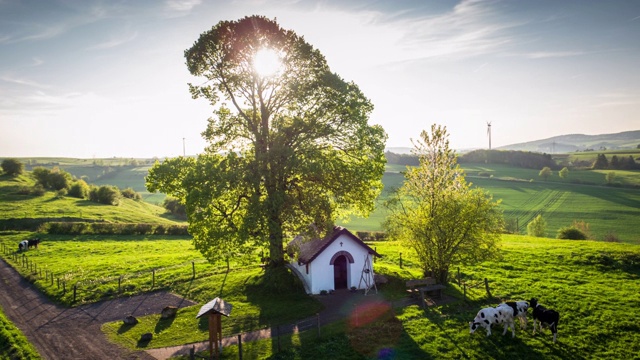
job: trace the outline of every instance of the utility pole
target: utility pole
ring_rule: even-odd
[[[183,156],[186,156],[185,139],[183,136]]]

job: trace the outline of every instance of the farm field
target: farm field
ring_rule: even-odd
[[[521,234],[526,232],[526,224],[540,213],[547,222],[547,236],[554,237],[559,228],[570,225],[575,221],[583,221],[589,224],[592,238],[602,240],[606,234],[614,234],[623,242],[640,244],[640,233],[634,225],[640,213],[640,171],[628,171],[616,170],[615,186],[606,186],[606,176],[609,170],[571,170],[565,179],[560,178],[556,170],[546,181],[538,176],[539,170],[518,168],[493,164],[462,164],[469,182],[486,190],[497,200],[501,200],[501,206],[507,221],[516,222]],[[29,159],[32,164],[56,164],[78,177],[85,176],[98,179],[89,182],[99,185],[109,184],[123,188],[130,187],[141,194],[146,203],[160,203],[165,199],[165,194],[150,194],[145,190],[144,180],[150,165],[127,166],[127,159],[100,159],[100,167],[87,160],[77,159],[43,159]],[[380,231],[387,212],[383,205],[391,188],[400,187],[404,179],[402,173],[407,167],[403,165],[387,164],[383,180],[385,188],[377,201],[375,210],[368,218],[352,217],[348,219],[339,219],[338,224],[355,231]],[[48,212],[44,206],[21,202],[16,204],[15,211],[27,217],[59,211],[53,208]],[[88,207],[69,208],[65,213],[69,216],[85,216],[85,211]],[[106,165],[111,171],[104,174],[92,173],[90,171],[104,171]],[[0,206],[14,208],[14,203],[2,205],[4,201],[0,198]],[[574,153],[578,156],[596,156],[591,153]],[[55,201],[61,203],[76,201],[66,198]],[[636,153],[633,149],[623,153]],[[125,218],[117,221],[129,221]]]
[[[636,188],[604,186],[606,171],[570,171],[568,179],[560,179],[556,173],[547,181],[540,179],[538,170],[524,169],[492,164],[482,165],[465,164],[463,168],[467,174],[467,181],[486,190],[497,200],[501,200],[501,206],[506,220],[517,221],[520,233],[526,233],[526,224],[540,213],[547,223],[547,237],[554,237],[559,228],[571,225],[575,221],[589,222],[592,238],[601,240],[607,233],[613,233],[623,242],[640,244],[640,232],[636,225],[640,214],[640,171],[616,171],[618,178],[628,186],[635,186]],[[382,206],[388,186],[400,186],[404,178],[399,172],[405,170],[404,166],[394,165],[388,167],[383,179],[385,188],[376,208],[369,218],[353,218],[339,223],[353,230],[364,231],[382,231],[382,222],[386,215],[386,209]],[[579,181],[601,185],[575,183]],[[477,176],[483,172],[486,176]]]
[[[640,290],[640,248],[635,245],[585,241],[556,240],[514,235],[503,235],[501,260],[459,267],[463,280],[472,285],[488,279],[493,297],[489,299],[483,287],[467,288],[467,302],[461,300],[463,289],[453,282],[445,292],[458,300],[446,305],[433,307],[426,312],[416,306],[395,309],[395,316],[383,316],[367,326],[356,328],[348,322],[338,322],[322,329],[323,336],[317,338],[313,330],[282,338],[284,348],[278,358],[303,359],[324,349],[334,358],[363,359],[374,357],[382,349],[360,346],[356,342],[374,343],[387,348],[397,358],[576,358],[580,359],[633,358],[640,352],[640,327],[636,320],[640,315],[640,300],[636,297]],[[219,296],[233,304],[233,316],[223,321],[223,336],[230,335],[305,317],[318,311],[320,305],[315,299],[302,294],[276,294],[261,291],[259,283],[262,273],[256,264],[231,262],[228,274],[225,264],[207,264],[192,247],[189,239],[177,237],[80,236],[76,237],[46,237],[38,250],[30,250],[25,255],[40,268],[63,274],[68,284],[79,283],[80,302],[99,300],[91,291],[115,295],[118,277],[124,276],[125,294],[165,289],[202,303]],[[561,315],[557,345],[552,345],[549,330],[532,337],[530,321],[528,331],[516,330],[516,338],[502,337],[498,329],[487,339],[482,331],[469,335],[468,323],[479,309],[505,299],[522,300],[537,297],[543,305],[558,310]],[[155,333],[148,347],[158,347],[202,341],[207,338],[206,324],[195,319],[199,305],[179,310],[175,321],[161,321],[158,316],[143,317],[134,327],[123,328],[120,322],[106,324],[103,328],[111,340],[135,349],[140,335],[145,332]],[[405,297],[404,280],[420,277],[420,270],[411,251],[396,242],[376,242],[369,244],[384,256],[374,263],[374,270],[388,278],[390,282],[378,288],[388,300]],[[3,253],[3,257],[50,296],[64,303],[71,303],[70,294],[66,295]],[[243,349],[261,359],[275,356],[274,340],[243,344]],[[30,233],[2,234],[0,243],[11,246]],[[230,346],[224,349],[225,356],[235,356],[238,347]],[[156,284],[152,289],[150,272],[156,268]],[[191,281],[191,261],[195,261],[196,277]],[[399,264],[400,252],[403,260],[402,269]],[[84,261],[73,260],[81,256]]]

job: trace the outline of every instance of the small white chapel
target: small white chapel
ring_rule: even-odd
[[[381,257],[378,253],[345,228],[336,225],[332,232],[322,239],[313,239],[305,241],[299,235],[287,245],[287,251],[292,258],[289,268],[303,281],[307,294],[320,294],[323,290],[328,292],[341,289],[364,289],[366,294],[368,290],[375,286],[373,269],[372,264],[374,256]]]

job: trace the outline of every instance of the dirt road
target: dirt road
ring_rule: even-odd
[[[31,284],[25,280],[12,268],[4,260],[0,259],[0,305],[9,319],[22,331],[44,359],[66,359],[155,359],[143,351],[134,351],[109,343],[99,327],[106,322],[120,320],[130,314],[140,316],[160,313],[163,307],[170,305],[181,307],[192,305],[194,303],[165,292],[151,293],[127,298],[123,298],[72,308],[66,308],[54,304],[44,296]]]

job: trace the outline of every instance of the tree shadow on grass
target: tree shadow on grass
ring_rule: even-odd
[[[173,324],[177,315],[164,319],[160,318],[156,324],[153,332],[157,334],[168,328]]]

